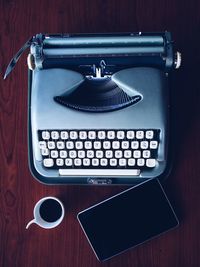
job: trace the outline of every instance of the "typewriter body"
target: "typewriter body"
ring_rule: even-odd
[[[169,124],[168,118],[169,106],[168,96],[169,92],[168,83],[168,73],[179,64],[179,58],[174,56],[170,33],[158,33],[105,34],[75,35],[56,35],[38,34],[32,39],[28,59],[29,75],[29,163],[31,171],[36,178],[42,182],[50,184],[130,184],[150,178],[162,176],[168,168]]]

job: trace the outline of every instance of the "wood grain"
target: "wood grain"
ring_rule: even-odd
[[[0,267],[7,267],[80,267],[111,266],[142,267],[182,267],[186,266],[195,267],[200,266],[200,233],[199,229],[200,221],[200,214],[199,210],[200,196],[199,190],[200,186],[200,156],[199,152],[200,142],[199,134],[200,130],[199,118],[200,110],[200,93],[199,72],[200,54],[199,50],[200,36],[200,2],[196,0],[190,1],[167,0],[163,1],[125,0],[121,1],[111,0],[107,1],[93,0],[64,1],[40,0],[31,1],[19,0],[0,0],[0,70],[1,74],[0,83]],[[26,55],[22,56],[18,65],[7,80],[3,81],[2,77],[7,64],[13,55],[31,35],[41,32],[57,33],[98,32],[145,31],[161,31],[168,30],[172,32],[175,45],[183,54],[183,64],[181,69],[175,72],[172,77],[172,91],[171,96],[172,124],[175,130],[173,135],[174,153],[174,165],[171,175],[165,182],[165,188],[180,218],[180,227],[145,244],[116,257],[104,263],[98,263],[86,239],[77,222],[76,216],[77,212],[114,194],[126,187],[49,186],[38,183],[31,175],[28,169],[27,152],[27,76]],[[32,211],[35,203],[42,197],[48,195],[57,196],[64,201],[66,209],[66,215],[62,224],[54,230],[44,230],[34,225],[26,232],[25,225],[32,217]]]

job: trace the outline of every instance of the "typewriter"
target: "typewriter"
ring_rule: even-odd
[[[140,33],[116,34],[62,34],[56,35],[38,34],[28,41],[18,53],[14,63],[18,60],[19,54],[30,45],[30,52],[28,56],[29,76],[29,119],[28,123],[29,147],[29,164],[32,175],[45,184],[130,184],[150,178],[162,176],[168,168],[169,126],[168,75],[171,70],[179,67],[181,62],[180,53],[173,53],[171,36],[169,32],[157,33]]]

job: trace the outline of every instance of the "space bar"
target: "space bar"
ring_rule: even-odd
[[[120,176],[136,176],[140,174],[140,170],[138,169],[59,169],[59,174],[62,176],[102,176],[115,176],[113,177]]]

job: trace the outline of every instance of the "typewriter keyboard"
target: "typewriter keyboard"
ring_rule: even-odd
[[[151,129],[146,130],[38,130],[39,140],[39,146],[41,153],[44,167],[50,169],[58,169],[61,176],[62,175],[73,175],[73,173],[81,175],[82,171],[86,171],[86,175],[91,175],[95,172],[97,174],[106,174],[119,175],[125,174],[138,175],[142,169],[154,168],[157,163],[157,154],[159,143],[159,130]]]

